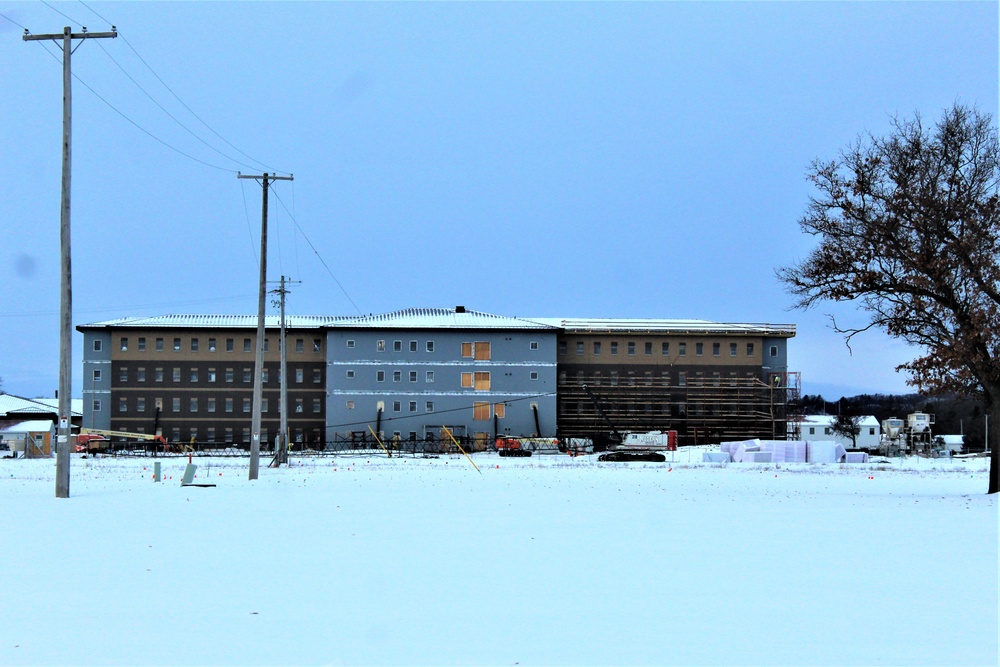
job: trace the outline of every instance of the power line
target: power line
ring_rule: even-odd
[[[334,281],[357,311],[359,315],[365,315],[346,291],[346,290],[333,273],[312,242],[302,229],[298,222],[285,205],[279,195],[275,191],[275,197],[288,214],[295,226],[309,245],[316,256]]]
[[[289,173],[269,166],[244,152],[227,140],[198,115],[189,105],[184,102],[152,67],[131,43],[124,34],[119,31],[119,35],[133,53],[160,83],[185,109],[207,129],[221,141],[241,155],[272,172]],[[99,19],[111,23],[81,0],[79,0],[80,4],[96,15]],[[247,167],[251,167],[230,157],[232,161]]]
[[[240,161],[224,153],[213,146],[199,136],[173,115],[136,81],[114,57],[98,42],[99,46],[104,53],[140,91],[166,115],[189,134],[204,145],[221,156],[241,166],[253,169],[255,167]]]
[[[68,20],[72,23],[82,26],[82,24],[61,11],[57,9],[44,0],[40,0],[42,4],[58,14],[62,16]]]
[[[0,16],[10,22],[17,26],[23,30],[28,31],[26,27],[17,22],[1,12],[0,11]]]

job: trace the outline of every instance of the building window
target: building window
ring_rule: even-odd
[[[178,366],[172,369],[172,381],[176,383],[181,381],[181,370]]]
[[[229,397],[225,399],[225,413],[232,413],[234,409],[234,403],[233,398]]]
[[[198,413],[198,397],[192,397],[189,401],[189,411],[192,413]]]
[[[100,412],[102,408],[101,400],[99,399],[94,399],[92,405],[94,413],[95,412]]]
[[[124,351],[123,352],[128,350],[128,338],[126,337],[121,337],[120,340],[120,351]]]
[[[304,353],[304,339],[298,338],[300,339],[296,339],[295,346],[295,353]]]
[[[269,406],[269,402],[267,398],[262,398],[261,401],[261,411],[264,412],[268,412]]]
[[[402,341],[400,340],[395,340],[393,343],[393,351],[396,352],[401,352],[402,350]]]
[[[154,382],[163,382],[164,378],[164,373],[163,368],[156,368],[154,372]]]
[[[295,379],[296,383],[304,383],[304,369],[298,367],[295,371]]]
[[[495,417],[499,419],[505,418],[505,412],[506,404],[502,403],[498,403],[493,406],[494,412]]]
[[[351,400],[347,400],[346,403],[346,409],[351,410],[355,409],[355,401]]]
[[[433,401],[427,401],[425,404],[425,412],[430,413],[434,411],[434,405]]]
[[[141,413],[145,411],[145,397],[137,397],[136,402],[136,411]]]
[[[529,349],[532,350],[537,350],[539,349],[539,345],[537,341],[531,341],[529,344]]]
[[[243,368],[243,383],[252,383],[252,370],[248,368]]]
[[[584,342],[579,340],[576,344],[576,354],[579,355],[583,355],[584,353]]]
[[[397,370],[396,369],[393,373],[393,381],[396,382],[401,382],[402,374],[401,376],[401,371]]]
[[[681,356],[686,356],[687,347],[686,342],[679,342],[678,345],[678,355]]]
[[[474,412],[473,419],[477,421],[485,421],[490,419],[491,406],[489,402],[474,402]]]
[[[355,377],[355,371],[353,370],[347,370],[346,373],[346,378],[349,379],[354,379]]]
[[[172,412],[176,413],[180,413],[181,403],[181,399],[178,397],[172,397]]]
[[[753,356],[754,354],[754,343],[751,342],[746,344],[746,352],[747,356]]]
[[[565,341],[559,341],[558,346],[558,350],[559,354],[566,354],[567,352],[567,342]]]
[[[93,342],[93,351],[98,352],[102,351],[102,341],[96,338]]]
[[[139,352],[144,352],[146,349],[146,341],[145,337],[139,337],[137,343],[137,348]]]
[[[207,412],[212,413],[216,412],[216,400],[213,396],[207,399]]]
[[[378,340],[377,343],[377,351],[380,352],[384,352],[386,348],[385,346],[386,344],[385,340]]]
[[[634,356],[636,354],[635,343],[633,342],[628,342],[627,344],[627,348],[628,352],[626,353],[630,356]]]
[[[197,368],[190,368],[190,382],[197,383],[199,378],[199,373]]]
[[[93,381],[94,383],[98,383],[100,382],[102,378],[102,374],[101,370],[94,370],[93,373]]]
[[[124,383],[128,381],[128,371],[127,367],[123,366],[119,368],[119,382]]]
[[[713,343],[712,346],[712,352],[713,356],[717,356],[716,357],[721,355],[721,344],[719,343]]]
[[[696,356],[703,356],[704,348],[704,344],[700,342],[698,342],[695,346],[696,352]]]
[[[593,344],[593,353],[595,356],[601,354],[601,342],[599,341],[594,341]]]
[[[416,340],[413,340],[409,341],[409,351],[412,352],[417,352],[418,350],[418,343]]]
[[[250,442],[250,428],[245,426],[242,430],[242,443],[246,443]]]
[[[469,372],[462,372],[461,375],[461,387],[466,388],[473,388],[473,373]]]
[[[738,352],[738,347],[737,343],[730,343],[729,347],[730,351],[730,356],[733,357],[737,356]]]
[[[233,338],[227,338],[226,341],[226,352],[233,352],[235,347],[235,342]]]
[[[208,341],[208,351],[211,352],[215,352],[216,350],[216,339],[214,338],[209,338]]]
[[[408,405],[409,408],[409,412],[416,412],[417,410],[417,401],[410,401]]]
[[[662,342],[661,345],[661,354],[665,356],[669,355],[669,346],[670,346],[669,342]]]
[[[181,340],[178,336],[173,339],[173,351],[181,351]],[[192,340],[192,350],[195,351],[197,350],[197,339]]]
[[[137,370],[137,382],[146,382],[146,377],[145,368],[139,367]]]
[[[215,427],[207,427],[206,440],[214,443],[216,439],[216,431]],[[261,438],[266,441],[266,438]]]
[[[242,411],[245,413],[250,413],[252,408],[252,402],[250,398],[244,398],[242,404]]]
[[[778,350],[777,346],[771,346],[770,349],[770,356],[773,357],[777,357],[778,355]]]
[[[537,371],[531,371],[530,374],[530,380],[538,380],[539,375]]]
[[[321,400],[318,398],[313,398],[312,401],[312,409],[313,413],[318,414],[320,413],[322,409],[321,404]]]
[[[207,374],[207,381],[211,383],[215,383],[217,378],[216,375],[216,368],[209,368]]]
[[[490,372],[475,372],[474,377],[474,389],[477,391],[486,391],[490,390],[491,386]]]
[[[645,342],[644,345],[644,354],[647,355],[652,355],[653,353],[653,343],[651,342]]]
[[[687,372],[681,370],[678,374],[678,386],[687,386]]]
[[[119,405],[119,411],[122,412],[126,412],[127,410],[127,399],[125,398],[120,398]]]
[[[417,382],[418,378],[418,372],[416,371],[410,371],[409,374],[409,381],[413,383]]]
[[[320,353],[322,350],[322,338],[313,338],[313,353]]]
[[[610,343],[610,351],[611,355],[618,355],[618,341],[614,341]]]
[[[263,343],[263,352],[268,352],[269,350],[269,339],[265,337]]]
[[[243,349],[244,353],[252,352],[252,342],[250,338],[244,338],[243,345]]]
[[[393,404],[393,412],[401,412],[401,402],[399,401],[394,401]]]
[[[155,340],[155,352],[162,352],[164,349],[164,339],[161,337],[157,337]]]
[[[376,374],[376,378],[377,382],[384,382],[385,380],[385,371],[381,370],[379,370]]]
[[[431,340],[426,342],[426,351],[429,352],[434,352],[434,341]]]
[[[318,368],[313,370],[312,376],[313,378],[313,383],[318,384],[322,383],[322,371]]]
[[[346,343],[346,347],[349,349],[353,349],[355,346],[355,341],[353,340],[347,340]]]
[[[425,381],[429,383],[433,383],[434,381],[434,371],[426,371],[425,377]]]

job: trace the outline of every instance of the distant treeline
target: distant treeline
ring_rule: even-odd
[[[837,401],[827,401],[820,395],[804,395],[801,400],[802,413],[808,415],[873,415],[881,422],[886,418],[896,417],[905,419],[907,415],[916,412],[923,412],[935,415],[934,434],[947,435],[964,433],[966,449],[982,448],[983,444],[985,421],[983,407],[979,401],[971,398],[954,396],[929,397],[918,394],[895,395],[864,394],[852,397],[845,397]],[[1000,424],[996,425],[991,424],[990,428],[1000,428]]]

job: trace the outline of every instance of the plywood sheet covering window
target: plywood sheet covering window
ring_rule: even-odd
[[[490,376],[490,372],[474,372],[474,389],[478,391],[487,391],[491,389]]]
[[[505,418],[505,412],[506,404],[502,403],[494,404],[494,413],[497,418],[501,419]]]
[[[463,372],[461,375],[461,386],[464,388],[473,388],[473,372]]]
[[[461,344],[462,350],[462,358],[473,358],[473,344],[470,342],[464,342]]]
[[[474,420],[481,421],[485,421],[491,419],[491,407],[489,402],[475,402],[473,406],[474,410]]]
[[[491,360],[491,342],[475,342],[473,348],[475,360]]]

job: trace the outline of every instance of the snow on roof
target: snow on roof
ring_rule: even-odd
[[[830,426],[837,421],[837,415],[807,415],[802,418],[802,423],[823,426]],[[880,427],[880,424],[874,415],[861,416],[858,426],[865,427]]]
[[[411,308],[383,314],[358,317],[340,318],[325,325],[331,328],[359,328],[452,329],[533,329],[537,330],[556,329],[552,325],[514,317],[502,316],[459,308]]]
[[[17,434],[43,432],[52,430],[54,426],[54,422],[50,420],[26,420],[0,429],[0,434],[6,434],[10,435]]]
[[[257,325],[257,315],[164,315],[151,317],[128,317],[87,324],[78,325],[76,329],[123,328],[218,328],[255,329]],[[339,318],[332,316],[285,316],[286,328],[318,328]],[[280,317],[276,315],[265,316],[265,327],[276,328],[280,327]]]
[[[56,413],[58,409],[58,399],[29,399],[0,392],[0,415],[16,415],[49,414]],[[71,410],[74,416],[82,416],[83,404],[82,399],[71,399]]]
[[[703,320],[685,319],[601,318],[526,318],[533,321],[557,327],[571,333],[576,332],[598,333],[603,332],[637,332],[719,334],[744,334],[789,337],[795,336],[795,324],[734,323],[722,323]]]

